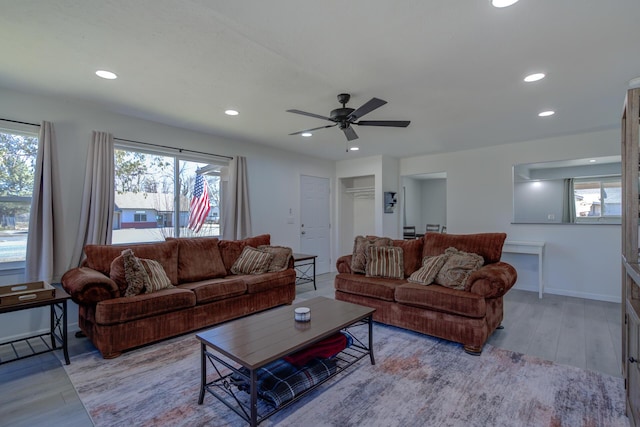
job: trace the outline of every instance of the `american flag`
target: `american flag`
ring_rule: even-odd
[[[199,232],[210,210],[210,206],[207,183],[201,175],[197,175],[194,188],[193,196],[190,203],[190,210],[188,228],[195,232]]]

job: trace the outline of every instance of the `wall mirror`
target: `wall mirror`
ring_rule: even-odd
[[[513,223],[528,223],[593,224],[621,224],[621,156],[608,156],[591,158],[537,163],[519,164],[513,166]]]

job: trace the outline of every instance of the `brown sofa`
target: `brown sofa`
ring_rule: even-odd
[[[515,283],[518,274],[512,266],[500,260],[506,233],[491,233],[460,235],[428,233],[423,237],[413,240],[393,240],[393,246],[403,247],[404,279],[395,279],[376,277],[368,277],[364,274],[351,272],[352,255],[341,256],[337,261],[338,273],[335,278],[335,299],[376,308],[373,319],[379,322],[412,330],[463,344],[466,351],[472,354],[480,354],[487,339],[501,323],[503,318],[503,296]],[[443,254],[451,246],[461,251],[478,254],[484,259],[484,265],[469,276],[465,290],[457,290],[435,284],[427,285],[408,282],[407,278],[422,266],[423,257]]]
[[[227,241],[214,238],[178,238],[156,243],[133,245],[88,245],[84,248],[86,257],[81,266],[64,273],[61,284],[79,306],[79,327],[106,358],[117,357],[122,351],[212,325],[283,304],[291,304],[295,297],[295,272],[292,259],[283,271],[246,275],[231,274],[231,268],[246,246],[256,247],[270,244],[270,235],[266,234],[237,241]],[[126,248],[131,248],[136,257],[158,261],[175,287],[128,297],[123,296],[127,287],[121,253]]]

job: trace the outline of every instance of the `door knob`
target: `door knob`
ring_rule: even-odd
[[[634,363],[638,362],[638,359],[633,358],[635,357],[630,357],[629,360],[630,363]]]

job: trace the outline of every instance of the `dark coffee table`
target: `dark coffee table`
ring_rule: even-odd
[[[196,334],[197,339],[201,342],[201,387],[198,403],[203,404],[205,390],[213,395],[253,426],[294,402],[329,379],[368,355],[372,364],[376,364],[372,349],[373,342],[372,331],[372,316],[375,309],[354,304],[322,297],[318,297],[310,300],[234,320],[209,330]],[[353,344],[337,355],[338,366],[335,374],[312,387],[278,408],[271,408],[261,412],[258,407],[257,378],[256,371],[267,364],[318,342],[341,330],[360,325],[368,325],[368,339],[366,344],[355,336]],[[247,377],[249,385],[249,403],[245,405],[237,393],[244,393],[233,388],[231,376],[240,375]],[[294,309],[298,307],[310,307],[312,319],[308,322],[295,322]],[[211,364],[218,376],[212,381],[207,382],[207,368]],[[249,371],[248,375],[240,373],[241,367]]]

